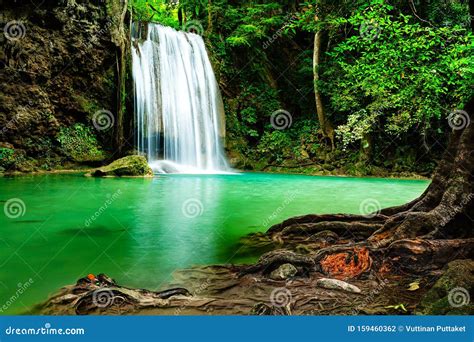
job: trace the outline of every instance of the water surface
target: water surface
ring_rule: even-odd
[[[149,179],[99,179],[83,177],[79,175],[51,175],[8,178],[0,178],[0,202],[3,208],[9,199],[20,199],[26,205],[24,215],[17,218],[9,218],[0,210],[0,314],[13,314],[23,312],[32,305],[41,301],[62,286],[73,282],[89,273],[106,273],[124,285],[155,289],[169,280],[174,270],[198,264],[229,263],[247,262],[252,259],[238,252],[238,239],[251,232],[262,231],[290,216],[312,213],[359,213],[360,204],[367,199],[377,200],[383,207],[400,204],[418,197],[428,185],[428,181],[363,178],[353,178],[263,174],[241,174],[237,175],[165,175]],[[8,300],[22,289],[22,294],[13,300]],[[22,286],[31,280],[31,285]]]

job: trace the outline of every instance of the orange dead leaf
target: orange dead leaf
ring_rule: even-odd
[[[370,258],[368,248],[357,249],[357,248],[352,251],[339,253],[328,255],[320,262],[323,272],[337,279],[346,279],[353,278],[369,270],[372,264],[372,259]]]

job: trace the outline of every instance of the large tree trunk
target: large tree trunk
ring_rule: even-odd
[[[313,63],[313,74],[314,90],[316,106],[317,114],[323,137],[330,140],[332,149],[334,149],[334,130],[330,122],[327,118],[325,113],[321,95],[319,91],[317,83],[319,79],[319,69],[321,50],[321,41],[322,31],[320,30],[315,33],[314,38]]]
[[[414,272],[421,272],[435,268],[440,268],[454,259],[470,258],[474,257],[474,176],[474,136],[473,113],[474,102],[471,98],[465,109],[468,115],[466,128],[459,130],[454,130],[444,155],[427,190],[417,199],[404,205],[384,209],[377,213],[359,215],[309,215],[292,218],[270,228],[266,235],[269,241],[294,252],[290,254],[276,250],[271,252],[249,270],[254,272],[276,267],[284,263],[301,263],[303,257],[298,251],[304,251],[304,260],[313,260],[316,268],[331,276],[347,279],[357,277],[369,271],[380,273],[408,269]]]

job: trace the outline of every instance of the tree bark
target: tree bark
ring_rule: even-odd
[[[324,273],[344,279],[356,277],[369,271],[381,272],[398,271],[403,268],[418,272],[440,268],[452,260],[474,257],[474,126],[473,122],[474,102],[471,98],[464,110],[469,114],[468,123],[463,130],[453,130],[448,146],[428,188],[419,198],[404,205],[384,209],[372,215],[308,215],[289,219],[270,228],[266,234],[268,239],[283,248],[297,251],[296,255],[281,254],[281,250],[269,252],[253,270],[265,270],[276,267],[281,263],[301,260],[298,251],[304,252],[305,258],[312,258],[316,263],[315,269],[321,268]],[[324,231],[327,236],[329,232],[333,232],[330,244],[327,240],[315,238]]]
[[[332,149],[334,149],[334,130],[331,123],[327,118],[325,112],[321,95],[318,88],[319,74],[319,70],[321,50],[321,43],[322,31],[320,30],[315,33],[314,38],[313,63],[313,72],[314,92],[315,96],[316,108],[318,119],[323,137],[330,140]]]

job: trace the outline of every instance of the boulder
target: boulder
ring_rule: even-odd
[[[146,157],[135,155],[124,157],[119,159],[106,166],[98,168],[92,171],[85,176],[102,177],[120,177],[124,176],[133,177],[153,177],[153,172],[147,162]]]
[[[474,315],[474,304],[472,299],[474,295],[474,260],[465,260],[455,260],[447,264],[442,275],[428,292],[423,297],[415,312],[416,314],[429,315]]]
[[[276,269],[270,273],[270,278],[274,280],[284,280],[292,277],[296,275],[298,271],[296,267],[289,263],[285,263],[280,266]]]

